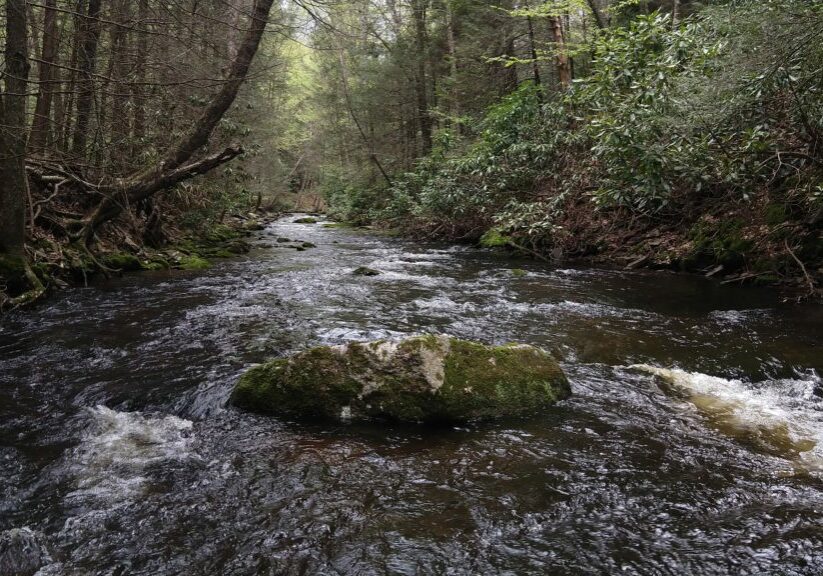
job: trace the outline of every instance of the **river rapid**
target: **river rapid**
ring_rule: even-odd
[[[248,257],[220,262],[207,272],[146,272],[62,292],[34,310],[12,313],[0,322],[0,530],[28,528],[46,542],[50,559],[42,575],[297,575],[446,574],[817,575],[823,571],[823,308],[815,305],[784,305],[772,291],[722,286],[703,279],[672,274],[555,268],[473,248],[413,243],[352,230],[294,223],[289,215],[260,232]],[[556,353],[570,379],[574,397],[531,419],[439,428],[304,424],[244,413],[225,405],[234,382],[249,365],[311,346],[429,332],[444,333],[490,343],[527,342]],[[275,240],[280,236],[315,243],[301,252]],[[382,271],[373,278],[350,274],[359,265]]]

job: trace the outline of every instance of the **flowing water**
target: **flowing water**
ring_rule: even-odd
[[[702,279],[666,274],[554,268],[471,248],[415,244],[354,231],[293,223],[289,216],[261,232],[249,257],[220,263],[207,272],[142,273],[59,294],[39,308],[3,318],[0,331],[0,530],[27,528],[45,540],[52,562],[42,574],[172,575],[341,574],[691,574],[814,575],[823,573],[823,315],[820,306],[788,306],[768,291],[720,286]],[[542,346],[561,358],[575,394],[549,412],[530,419],[442,428],[308,425],[240,412],[224,405],[235,380],[251,364],[320,344],[422,333],[437,332],[494,343],[520,341]],[[280,235],[318,245],[300,252],[274,240]],[[362,264],[384,272],[376,277],[354,277],[350,271]]]

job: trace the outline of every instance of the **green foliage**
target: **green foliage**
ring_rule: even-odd
[[[642,211],[654,210],[666,204],[672,191],[672,183],[698,187],[709,159],[706,139],[691,133],[688,125],[672,125],[671,116],[678,114],[677,81],[708,71],[708,64],[718,51],[718,44],[706,46],[699,24],[695,22],[671,32],[669,17],[655,13],[634,19],[627,28],[618,28],[601,35],[595,46],[595,56],[592,75],[580,82],[568,99],[575,108],[584,110],[585,130],[592,144],[591,150],[602,171],[599,188],[593,196],[599,207],[623,206]]]
[[[768,189],[780,206],[801,206],[810,213],[823,199],[820,155],[823,135],[823,42],[823,4],[777,0],[760,3],[747,0],[708,7],[672,29],[670,17],[659,12],[637,15],[624,26],[613,27],[595,35],[589,48],[592,56],[587,75],[562,94],[544,93],[528,82],[487,109],[484,119],[470,127],[479,137],[468,146],[444,130],[431,155],[418,161],[413,170],[400,176],[388,190],[344,191],[330,198],[332,205],[344,205],[348,219],[379,221],[403,227],[422,226],[454,236],[476,237],[492,227],[533,249],[547,249],[566,233],[560,226],[566,204],[589,198],[592,211],[620,209],[651,216],[711,198],[732,202],[748,201],[755,194]],[[748,242],[726,233],[698,247],[722,260],[738,261]],[[786,217],[773,210],[768,221]]]
[[[511,238],[507,235],[497,228],[491,228],[482,235],[479,240],[480,246],[488,248],[496,248],[505,247],[510,244]]]

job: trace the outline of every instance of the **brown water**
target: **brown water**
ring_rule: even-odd
[[[291,223],[292,217],[271,225],[248,258],[222,262],[206,273],[143,273],[60,294],[38,309],[3,318],[0,331],[0,530],[26,526],[45,535],[54,561],[45,574],[249,574],[735,574],[823,574],[823,332],[821,306],[783,306],[771,292],[724,286],[686,276],[556,268],[469,248],[414,244],[351,231]],[[446,428],[305,425],[238,412],[224,405],[234,380],[250,364],[315,345],[418,333],[439,332],[495,343],[520,341],[543,346],[561,356],[575,395],[538,418]],[[300,252],[276,245],[276,235],[314,242],[319,247]],[[349,272],[361,264],[384,271],[374,278],[353,277]]]

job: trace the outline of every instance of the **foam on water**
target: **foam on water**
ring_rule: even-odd
[[[797,378],[772,380],[756,383],[751,383],[736,379],[727,379],[696,372],[638,364],[628,367],[657,376],[666,384],[672,386],[671,395],[685,399],[692,404],[720,431],[771,453],[791,459],[805,469],[823,472],[823,400],[815,393],[821,386],[821,378],[815,373],[801,374]]]
[[[159,463],[185,459],[193,456],[191,434],[192,422],[173,416],[148,417],[138,412],[119,412],[103,406],[98,406],[89,410],[94,419],[94,427],[74,452],[72,469],[76,477],[77,487],[69,496],[71,500],[83,500],[90,499],[114,502],[133,497],[143,492],[147,483],[146,473],[149,466]]]

